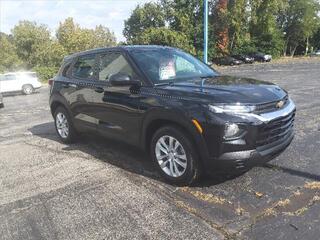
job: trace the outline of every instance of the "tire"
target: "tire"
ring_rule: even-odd
[[[75,142],[77,135],[76,131],[73,125],[72,119],[67,111],[64,107],[58,107],[55,112],[54,114],[54,118],[55,128],[58,135],[61,141],[65,143],[71,143]]]
[[[198,180],[200,176],[200,166],[199,159],[197,155],[191,140],[188,136],[184,134],[182,130],[178,127],[169,125],[161,128],[155,132],[152,138],[150,146],[150,151],[152,159],[157,169],[164,179],[168,182],[175,185],[190,185]],[[170,138],[172,142],[170,149]],[[177,147],[175,151],[173,147]]]
[[[28,84],[29,85],[25,85],[22,87],[22,91],[25,95],[29,95],[33,93],[34,91],[34,90],[33,86]]]

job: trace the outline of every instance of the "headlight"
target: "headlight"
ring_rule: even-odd
[[[224,138],[229,139],[227,138],[231,138],[237,136],[240,131],[239,126],[236,124],[232,123],[228,123],[225,125]]]
[[[209,110],[215,113],[235,113],[233,114],[249,113],[253,112],[255,110],[255,106],[249,105],[209,105]]]

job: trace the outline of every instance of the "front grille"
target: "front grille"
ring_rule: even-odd
[[[281,139],[284,139],[290,135],[293,129],[295,116],[295,111],[293,111],[293,112],[286,116],[271,121],[259,130],[258,137],[256,143],[257,147],[258,147],[270,144],[275,142]]]
[[[280,109],[278,107],[277,109],[277,104],[279,101],[283,101],[284,103],[283,107],[282,108],[286,107],[289,102],[289,100],[288,96],[287,96],[282,99],[278,101],[262,104],[257,105],[255,111],[256,114],[258,114],[270,112],[275,111]]]

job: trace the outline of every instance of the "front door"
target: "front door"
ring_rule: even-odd
[[[129,63],[125,56],[121,52],[111,51],[109,52],[101,53],[98,57],[97,81],[95,83],[96,88],[93,92],[93,109],[95,117],[99,120],[98,127],[98,131],[104,135],[122,140],[133,144],[138,142],[142,119],[142,114],[139,109],[140,105],[140,96],[138,87],[128,86],[113,86],[108,82],[111,75],[119,73],[125,74],[131,77],[131,79],[140,79]],[[97,89],[101,89],[100,93]]]

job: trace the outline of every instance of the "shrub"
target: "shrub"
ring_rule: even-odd
[[[48,80],[56,75],[59,69],[58,67],[44,67],[38,66],[33,68],[33,71],[37,72],[39,79],[43,82],[47,82]]]

